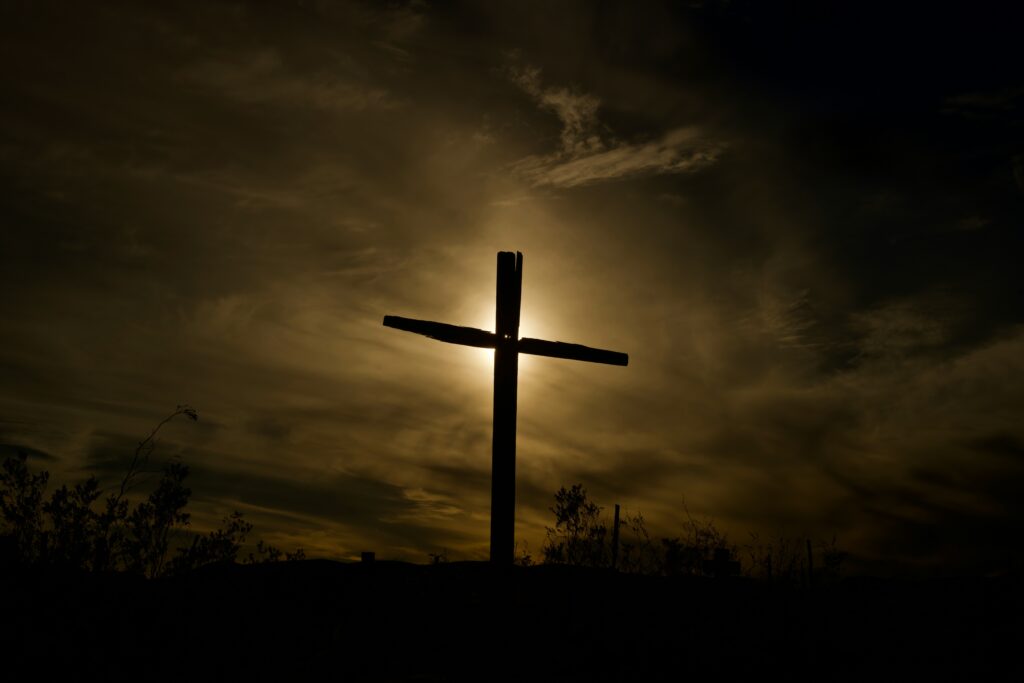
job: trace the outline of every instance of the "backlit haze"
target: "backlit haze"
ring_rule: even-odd
[[[179,403],[196,407],[200,420],[173,422],[161,431],[153,464],[178,456],[191,467],[193,529],[207,530],[236,508],[255,524],[253,537],[322,557],[349,559],[368,549],[387,559],[486,559],[489,527],[492,351],[445,344],[381,326],[385,313],[493,329],[496,251],[525,254],[521,335],[629,352],[629,368],[524,356],[520,360],[516,536],[538,557],[557,487],[581,482],[599,505],[643,513],[654,535],[678,535],[686,513],[710,517],[740,545],[751,533],[833,537],[866,572],[1002,569],[1024,530],[1024,291],[1019,263],[1024,245],[1024,91],[1015,21],[969,9],[894,14],[888,4],[850,3],[845,11],[788,3],[691,3],[183,3],[6,3],[0,14],[0,317],[0,456],[23,450],[58,483],[95,474],[114,484],[138,441]]]

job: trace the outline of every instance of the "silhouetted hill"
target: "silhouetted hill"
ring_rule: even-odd
[[[8,667],[20,661],[70,664],[85,677],[181,679],[201,675],[329,674],[333,680],[679,680],[689,677],[872,680],[906,674],[916,679],[982,678],[1004,665],[1023,670],[1016,654],[1022,646],[1022,585],[1013,579],[962,579],[919,581],[852,579],[806,591],[739,579],[658,578],[551,565],[499,569],[484,563],[461,562],[426,566],[392,562],[356,564],[313,561],[209,566],[184,577],[148,580],[124,574],[40,573],[7,574],[3,581],[3,640]]]

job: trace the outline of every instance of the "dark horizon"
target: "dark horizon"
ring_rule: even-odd
[[[494,253],[511,250],[526,254],[520,336],[629,352],[629,369],[520,356],[515,534],[538,556],[557,489],[580,482],[608,515],[615,504],[644,515],[656,536],[676,535],[689,514],[711,519],[740,546],[752,533],[838,540],[856,574],[998,574],[1020,560],[1024,474],[1024,94],[1014,10],[961,4],[918,11],[875,4],[708,2],[594,5],[589,3],[221,3],[159,8],[118,1],[10,3],[0,11],[0,176],[3,180],[0,240],[0,458],[24,451],[32,468],[52,472],[51,488],[95,475],[113,485],[140,439],[178,404],[194,405],[201,419],[164,428],[154,458],[189,464],[193,529],[207,532],[237,508],[255,525],[257,538],[316,557],[356,560],[362,550],[418,563],[445,549],[453,560],[488,557],[493,351],[433,343],[381,327],[384,314],[494,331]]]

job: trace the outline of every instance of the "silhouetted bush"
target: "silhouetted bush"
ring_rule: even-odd
[[[11,540],[9,544],[16,557],[31,562],[37,561],[41,552],[42,521],[41,516],[43,496],[49,477],[47,472],[32,475],[27,466],[27,455],[20,454],[16,457],[7,457],[0,468],[0,509],[6,529],[6,534]]]
[[[174,412],[158,424],[136,448],[118,488],[106,498],[99,512],[94,507],[104,492],[94,476],[70,488],[64,484],[43,502],[49,472],[30,473],[25,454],[7,458],[0,467],[0,510],[7,561],[24,566],[53,566],[94,571],[125,571],[151,577],[186,571],[214,562],[234,562],[245,538],[253,526],[237,511],[224,520],[224,527],[203,536],[195,536],[190,546],[178,549],[172,561],[167,561],[173,531],[187,527],[191,516],[185,509],[192,491],[184,485],[189,468],[180,462],[166,463],[154,491],[131,507],[127,495],[138,483],[155,445],[155,438],[160,429],[174,418],[182,415],[194,421],[198,419],[196,411],[188,406],[178,406]],[[250,561],[277,561],[281,556],[281,551],[260,541],[257,546],[259,560],[250,554]],[[285,559],[304,559],[302,549],[285,554]]]
[[[278,548],[259,540],[256,547],[256,554],[250,552],[246,561],[247,564],[257,564],[281,561],[283,556],[284,561],[298,561],[306,559],[305,551],[301,548],[293,552],[283,552]]]
[[[663,573],[667,575],[686,575],[693,576],[710,575],[717,576],[733,572],[722,569],[730,562],[735,562],[736,550],[735,546],[729,543],[727,535],[716,527],[712,519],[699,520],[693,517],[684,503],[686,520],[683,524],[683,533],[678,537],[661,539],[664,555]]]
[[[829,540],[814,540],[801,537],[790,537],[779,534],[762,540],[759,534],[751,533],[750,542],[743,547],[749,560],[746,575],[763,580],[788,584],[804,584],[811,580],[819,582],[835,581],[841,577],[842,566],[848,556],[846,552],[840,549],[835,535]],[[808,549],[809,539],[815,555],[812,578],[810,573]]]
[[[643,515],[624,513],[620,516],[619,541],[616,570],[626,573],[673,576],[733,576],[742,573],[748,577],[779,582],[801,583],[837,580],[847,554],[838,547],[835,536],[829,541],[815,541],[813,577],[808,574],[807,539],[796,539],[779,536],[768,542],[762,542],[756,534],[751,534],[751,543],[744,546],[746,562],[741,564],[739,549],[710,518],[696,519],[684,504],[685,518],[679,535],[651,539]],[[544,563],[597,567],[612,567],[612,531],[601,516],[602,508],[590,500],[582,484],[574,484],[568,489],[561,487],[555,494],[555,504],[550,510],[555,516],[555,527],[548,527],[542,554]]]
[[[516,540],[515,543],[513,556],[515,565],[526,567],[533,566],[534,560],[529,548],[528,542]]]
[[[575,484],[568,490],[562,486],[555,495],[555,506],[549,509],[555,514],[555,527],[547,527],[547,538],[542,550],[545,562],[578,566],[590,566],[597,567],[610,566],[610,549],[606,542],[608,535],[606,526],[600,518],[601,509],[587,498],[586,490],[579,484]]]
[[[187,505],[191,492],[183,483],[188,474],[188,467],[179,463],[170,463],[165,469],[156,489],[129,514],[126,521],[127,533],[124,538],[123,557],[127,570],[153,577],[162,575],[168,548],[168,535],[175,526],[182,527],[189,525],[190,515],[182,509]]]
[[[719,531],[711,520],[695,520],[688,512],[681,536],[661,538],[657,544],[651,540],[643,516],[626,514],[620,517],[620,544],[616,569],[628,573],[671,575],[691,575],[720,574],[725,562],[733,561],[736,549],[729,544],[725,534]],[[608,526],[601,518],[601,508],[590,500],[581,484],[574,484],[569,490],[562,486],[555,495],[555,504],[550,510],[555,514],[555,527],[547,527],[547,538],[542,551],[545,562],[578,566],[611,567],[613,554]],[[717,568],[710,573],[709,566]]]
[[[651,539],[646,527],[646,521],[640,512],[633,515],[625,512],[620,519],[620,546],[617,567],[620,571],[627,573],[648,574],[661,574],[663,563],[657,545]]]
[[[245,521],[241,512],[236,511],[222,521],[224,526],[203,536],[195,536],[190,546],[178,549],[178,554],[170,564],[170,573],[181,573],[209,564],[235,562],[242,544],[253,527],[251,523]]]
[[[50,519],[49,530],[40,531],[40,546],[48,562],[75,567],[83,567],[90,563],[96,552],[95,534],[100,516],[91,507],[101,494],[98,482],[94,477],[88,479],[69,489],[66,485],[62,486],[52,494],[50,500],[42,505],[42,513]]]

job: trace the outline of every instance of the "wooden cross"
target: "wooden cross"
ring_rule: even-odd
[[[490,558],[492,563],[512,564],[514,556],[515,468],[518,357],[520,353],[625,366],[629,363],[627,354],[566,343],[519,337],[523,258],[521,253],[499,252],[497,258],[496,331],[491,332],[479,329],[386,315],[382,321],[385,326],[416,333],[447,343],[494,349],[494,384]]]

